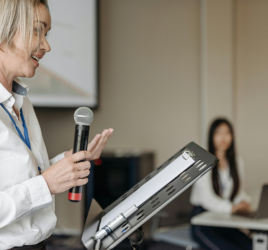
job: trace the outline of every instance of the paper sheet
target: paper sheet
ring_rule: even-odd
[[[193,164],[196,162],[191,158],[185,160],[182,155],[172,162],[156,175],[151,179],[145,183],[127,198],[114,208],[110,211],[103,217],[101,221],[100,228],[102,228],[105,226],[116,217],[121,213],[123,213],[132,206],[135,205],[138,207],[142,205],[145,201],[149,199],[156,193],[163,188],[174,179],[182,173]]]

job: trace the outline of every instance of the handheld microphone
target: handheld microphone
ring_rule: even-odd
[[[74,141],[73,154],[80,151],[87,151],[89,133],[90,129],[90,125],[92,122],[94,117],[93,113],[90,108],[84,107],[80,107],[75,111],[74,115],[74,119],[76,124],[75,129],[75,134]],[[68,199],[72,202],[77,202],[81,201],[82,197],[82,186],[77,186],[70,189],[69,188]],[[84,159],[79,162],[87,161]]]

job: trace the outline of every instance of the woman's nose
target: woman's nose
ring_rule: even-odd
[[[51,48],[46,38],[44,38],[41,44],[41,49],[43,49],[47,52],[50,52],[51,50]]]

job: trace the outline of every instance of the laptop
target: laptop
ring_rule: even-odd
[[[257,219],[261,219],[268,218],[268,184],[265,184],[264,186],[263,184],[261,196],[258,209],[256,210],[258,211],[250,212],[251,213],[239,212],[235,214],[243,216],[245,217]]]

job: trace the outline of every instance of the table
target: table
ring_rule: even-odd
[[[205,212],[203,213],[198,215],[192,218],[191,223],[194,225],[209,226],[216,227],[237,228],[241,228],[259,231],[268,231],[268,218],[264,219],[256,219],[235,215],[217,213],[209,212]],[[261,233],[257,233],[254,237],[253,242],[253,250],[263,250],[263,249],[267,250],[267,237],[266,235]]]

